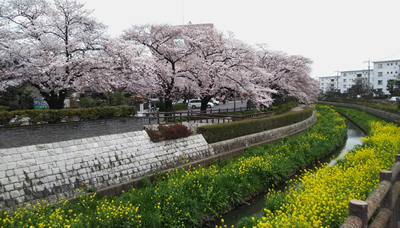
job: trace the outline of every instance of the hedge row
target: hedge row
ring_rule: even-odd
[[[184,110],[188,108],[188,104],[186,103],[182,103],[184,104],[173,104],[172,107],[174,111],[183,110]],[[165,103],[163,102],[158,102],[154,105],[159,109],[160,112],[165,112],[166,110]]]
[[[41,123],[55,123],[60,122],[64,120],[68,122],[75,121],[104,119],[122,117],[127,117],[137,114],[137,109],[133,106],[115,106],[113,107],[99,107],[80,109],[61,109],[57,110],[49,109],[22,110],[10,111],[0,111],[0,126],[18,126],[22,124],[28,123],[30,125],[35,125]]]
[[[230,139],[260,132],[277,128],[293,124],[304,120],[311,117],[314,108],[308,107],[303,110],[298,112],[292,112],[280,115],[270,117],[266,118],[256,119],[252,119],[240,121],[219,124],[217,125],[208,125],[197,128],[197,132],[203,135],[208,143],[212,143]]]
[[[346,103],[362,105],[368,107],[377,109],[397,114],[400,114],[400,112],[399,105],[392,103],[371,100],[365,99],[357,99],[339,98],[323,98],[318,100],[323,101],[342,103]]]

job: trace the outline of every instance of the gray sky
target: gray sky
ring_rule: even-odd
[[[95,10],[93,16],[109,26],[109,33],[114,36],[121,34],[123,30],[128,28],[133,24],[139,25],[150,23],[168,23],[173,25],[186,24],[190,21],[194,24],[201,23],[213,23],[218,30],[233,32],[237,38],[242,40],[249,44],[266,43],[271,49],[285,52],[291,55],[299,54],[314,60],[312,77],[336,75],[336,71],[367,69],[369,65],[363,61],[377,61],[387,59],[400,59],[400,0],[381,0],[377,1],[363,0],[333,0],[329,1],[321,0],[249,0],[245,1],[219,0],[145,0],[141,1],[133,0],[114,0],[110,1],[88,0],[79,0],[86,3],[86,8]]]

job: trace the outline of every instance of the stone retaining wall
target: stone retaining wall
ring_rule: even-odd
[[[70,198],[77,194],[77,189],[82,188],[93,187],[100,189],[119,184],[151,173],[157,170],[163,170],[180,164],[214,155],[213,149],[207,143],[202,135],[196,135],[186,138],[153,143],[144,130],[126,133],[109,135],[42,144],[12,148],[0,149],[0,206],[0,210],[7,207],[12,212],[18,204],[33,204],[38,200],[44,199],[50,202],[55,202],[66,198]]]
[[[400,123],[400,115],[388,112],[383,111],[381,110],[368,107],[360,105],[354,104],[344,103],[330,102],[322,101],[318,101],[319,104],[325,104],[337,106],[341,107],[352,108],[367,112],[368,113],[396,123]]]

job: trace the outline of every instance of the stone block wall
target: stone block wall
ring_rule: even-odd
[[[143,118],[130,117],[129,118],[107,119],[90,121],[74,122],[66,123],[46,124],[30,126],[10,127],[0,127],[0,149],[33,145],[50,143],[91,137],[104,135],[108,135],[143,130]]]
[[[55,202],[65,198],[69,198],[75,195],[78,188],[91,187],[101,189],[140,177],[158,170],[166,169],[186,162],[200,159],[214,155],[213,149],[207,144],[202,135],[196,135],[185,138],[154,143],[150,139],[144,130],[124,133],[100,136],[34,145],[0,149],[0,206],[0,210],[7,207],[11,212],[19,204],[34,204],[37,200],[44,199],[50,202]]]

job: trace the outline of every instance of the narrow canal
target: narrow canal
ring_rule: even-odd
[[[245,204],[241,205],[237,207],[233,210],[224,215],[215,221],[209,224],[204,225],[203,228],[211,227],[222,226],[221,219],[224,219],[224,225],[227,225],[228,228],[235,224],[235,228],[237,224],[242,218],[249,216],[256,216],[264,207],[265,200],[264,198],[266,193],[262,193],[252,199]],[[333,153],[319,162],[324,163],[329,163],[328,165],[332,166],[336,164],[336,161],[344,157],[344,155],[354,148],[356,146],[362,144],[361,138],[366,135],[357,127],[353,124],[347,121],[347,137],[346,144],[336,152]],[[286,184],[282,184],[278,189],[283,190],[286,186]]]

